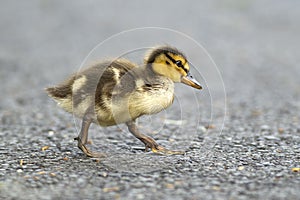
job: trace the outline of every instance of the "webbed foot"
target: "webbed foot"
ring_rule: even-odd
[[[88,149],[83,143],[80,138],[77,137],[73,139],[78,141],[78,147],[85,155],[89,157],[96,158],[106,157],[106,155],[102,153],[96,152],[94,152]]]
[[[156,154],[163,155],[184,155],[185,153],[185,151],[171,150],[165,148],[159,145],[157,147],[151,148],[152,152]]]

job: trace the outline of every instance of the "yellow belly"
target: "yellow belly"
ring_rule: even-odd
[[[168,90],[158,91],[153,92],[153,91],[145,93],[137,92],[133,93],[126,97],[118,98],[112,98],[109,102],[105,102],[106,105],[104,106],[106,109],[101,108],[100,106],[96,107],[97,118],[99,125],[104,126],[111,126],[117,124],[123,123],[134,120],[142,115],[149,115],[157,113],[165,109],[170,106],[173,102],[174,98],[174,91],[173,87]]]

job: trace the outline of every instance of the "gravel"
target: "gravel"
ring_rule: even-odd
[[[184,6],[181,1],[163,2],[154,1],[141,3],[137,1],[125,2],[47,1],[36,0],[27,2],[3,1],[0,10],[0,77],[1,81],[0,124],[0,199],[299,199],[300,173],[294,169],[300,167],[300,123],[299,34],[300,4],[294,1],[216,1],[187,2]],[[143,145],[127,132],[124,125],[106,128],[93,125],[90,130],[91,149],[106,153],[106,158],[94,159],[85,157],[74,141],[80,127],[80,121],[56,107],[54,102],[46,96],[43,88],[56,83],[78,69],[84,59],[93,47],[113,34],[135,27],[166,27],[185,32],[203,45],[217,64],[226,89],[226,111],[224,106],[225,98],[221,79],[215,76],[214,66],[205,54],[171,34],[166,37],[176,43],[171,45],[191,49],[185,52],[192,60],[195,76],[204,86],[203,91],[199,92],[178,84],[174,106],[158,115],[142,117],[139,121],[142,130],[168,148],[188,151],[185,156],[159,156],[149,152],[143,152]],[[132,43],[147,46],[150,39],[159,43],[165,41],[154,33],[148,35],[136,37],[134,43],[130,40],[111,42],[111,46],[101,48],[107,57],[109,52],[116,52],[121,48],[130,50]],[[133,53],[128,56],[139,62],[139,57]]]

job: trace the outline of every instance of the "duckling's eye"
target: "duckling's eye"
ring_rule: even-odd
[[[178,60],[175,62],[177,66],[182,67],[183,67],[182,62],[181,60]]]
[[[181,60],[177,60],[176,62],[175,60],[175,64],[179,67],[183,69],[187,74],[188,72],[189,71],[185,68],[184,67]]]

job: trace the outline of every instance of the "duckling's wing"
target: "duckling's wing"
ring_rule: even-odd
[[[106,69],[102,74],[98,74],[97,87],[95,93],[95,104],[100,106],[107,107],[105,102],[112,100],[112,96],[116,96],[121,97],[127,94],[132,92],[135,88],[135,75],[131,71],[138,66],[124,59],[119,59],[115,60],[107,65]]]
[[[133,90],[135,86],[133,78],[129,75],[131,70],[137,66],[126,59],[117,59],[115,60],[111,60],[99,62],[72,75],[67,79],[60,84],[56,86],[47,88],[48,95],[57,101],[59,106],[69,112],[77,112],[77,116],[82,116],[85,111],[90,107],[96,105],[108,106],[104,103],[111,99],[112,95],[123,95]]]

